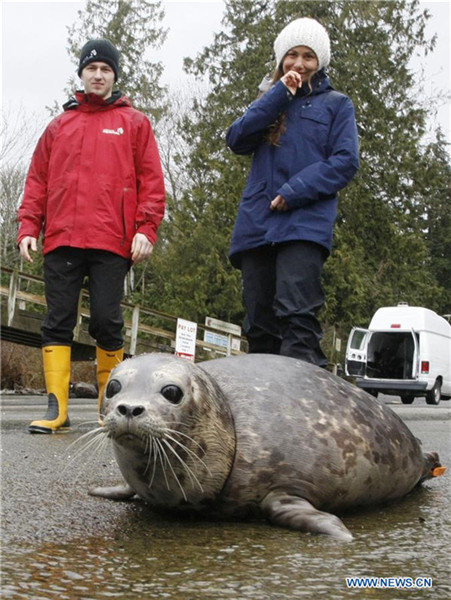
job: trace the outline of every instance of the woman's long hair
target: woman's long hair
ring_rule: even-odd
[[[280,138],[286,130],[286,117],[285,113],[281,113],[281,114],[278,118],[269,128],[267,139],[270,145],[279,146]],[[283,60],[275,71],[272,78],[271,83],[271,87],[281,79],[284,74],[282,68]],[[314,76],[318,71],[313,71],[309,77],[307,82],[310,90],[309,94],[313,92],[312,84],[312,80]]]

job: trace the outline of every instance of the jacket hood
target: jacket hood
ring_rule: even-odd
[[[106,107],[111,105],[118,106],[132,106],[130,101],[127,97],[123,95],[121,91],[117,90],[112,93],[112,96],[105,100],[101,97],[93,93],[87,94],[82,90],[77,90],[74,97],[71,97],[63,106],[64,111],[76,109],[80,107],[85,107],[86,109],[95,110],[101,107]]]

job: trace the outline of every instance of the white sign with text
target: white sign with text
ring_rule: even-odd
[[[188,321],[184,319],[178,318],[177,323],[176,338],[175,355],[189,360],[194,361],[195,357],[197,327],[197,323]]]

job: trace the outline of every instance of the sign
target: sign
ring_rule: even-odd
[[[220,331],[221,333],[204,330],[204,341],[217,346],[224,348],[226,355],[229,356],[232,350],[240,352],[240,347],[241,327],[234,324],[209,317],[205,317],[205,326]]]
[[[195,356],[196,341],[197,329],[197,323],[178,318],[177,321],[175,355],[194,362]]]
[[[239,352],[241,348],[241,340],[238,338],[231,337],[231,335],[224,335],[208,331],[204,331],[204,341],[217,346],[222,347],[226,350],[234,350]],[[230,348],[228,347],[231,342]]]
[[[204,331],[204,341],[205,341],[211,344],[226,348],[228,347],[228,336],[208,331]]]
[[[208,327],[237,336],[241,336],[241,327],[234,324],[226,322],[216,319],[209,317],[205,317],[205,325]]]

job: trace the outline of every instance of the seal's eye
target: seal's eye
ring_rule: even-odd
[[[109,381],[106,390],[106,397],[110,398],[116,395],[120,391],[122,387],[120,382],[115,379],[111,379],[113,380]]]
[[[178,386],[174,385],[165,385],[161,390],[161,394],[170,402],[174,404],[178,404],[181,400],[183,396],[183,392]]]

